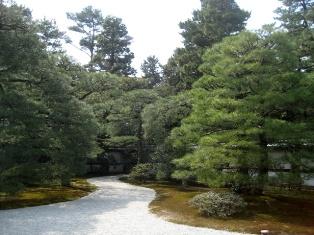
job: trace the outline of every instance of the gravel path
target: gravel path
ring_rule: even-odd
[[[101,177],[88,180],[99,187],[98,190],[86,197],[73,201],[42,206],[0,211],[0,235],[15,235],[60,234],[69,235],[73,234],[108,235],[144,235],[148,234],[153,235],[191,235],[196,234],[207,235],[231,235],[237,233],[207,229],[175,224],[163,220],[154,215],[149,212],[148,205],[155,197],[155,193],[153,190],[124,183],[118,180],[117,177]]]

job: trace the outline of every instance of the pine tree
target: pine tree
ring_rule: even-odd
[[[192,93],[193,110],[190,116],[183,121],[183,125],[172,133],[173,145],[185,153],[185,157],[175,161],[178,170],[174,173],[174,177],[185,179],[194,175],[199,181],[213,185],[228,185],[238,192],[261,192],[271,179],[275,183],[298,185],[302,184],[302,171],[309,172],[313,161],[311,157],[313,136],[312,102],[313,76],[294,70],[298,63],[298,56],[296,44],[285,33],[269,32],[258,35],[246,32],[236,36],[227,38],[206,52],[204,59],[204,63],[201,68],[205,75],[202,79],[195,83]],[[270,179],[267,174],[272,171],[278,172],[279,178]],[[284,172],[281,168],[286,164],[290,164],[292,170],[288,173]],[[273,152],[281,152],[281,157],[273,157]]]
[[[28,185],[61,184],[68,184],[71,177],[84,172],[84,159],[93,149],[97,127],[93,114],[88,106],[74,98],[72,91],[70,74],[58,66],[58,57],[50,51],[51,42],[56,39],[55,34],[42,34],[41,25],[34,21],[29,10],[16,5],[8,5],[0,4],[1,17],[0,21],[0,65],[1,69],[0,78],[0,183],[1,192],[15,192]]]
[[[97,41],[97,54],[95,60],[96,63],[99,68],[104,71],[115,74],[128,76],[130,75],[134,75],[136,71],[131,66],[132,59],[134,58],[134,54],[130,50],[129,46],[131,43],[132,38],[128,34],[126,26],[122,23],[122,19],[110,16],[105,18],[103,25],[103,30],[100,34]]]
[[[182,31],[183,42],[185,47],[177,49],[174,54],[169,60],[165,68],[165,77],[169,84],[176,87],[177,91],[191,89],[193,83],[203,75],[197,68],[202,64],[202,56],[204,53],[206,48],[210,48],[216,43],[221,41],[224,37],[237,34],[245,28],[246,22],[250,15],[247,11],[241,10],[234,0],[201,0],[201,9],[194,11],[192,19],[180,23],[180,27]]]
[[[141,69],[143,73],[143,77],[147,79],[150,86],[151,87],[153,87],[161,83],[162,79],[162,74],[161,76],[162,71],[162,67],[157,57],[153,56],[149,56],[146,60],[145,59],[142,65],[141,64]]]
[[[238,33],[244,29],[247,21],[250,15],[247,11],[241,10],[237,4],[234,0],[201,0],[201,9],[193,12],[193,18],[184,22],[180,22],[180,28],[183,30],[181,34],[184,39],[184,43],[187,48],[191,47],[194,48],[203,48],[210,47],[214,44],[221,41],[224,37]]]
[[[188,97],[183,92],[182,94],[175,96],[168,97],[160,99],[153,103],[145,107],[142,113],[143,127],[145,140],[152,146],[151,151],[150,159],[155,163],[155,167],[157,171],[157,179],[169,179],[173,169],[173,165],[171,162],[175,155],[174,150],[171,145],[169,141],[169,136],[172,129],[176,127],[180,126],[182,120],[189,114],[191,110],[191,106]]]
[[[294,39],[298,46],[299,60],[299,64],[297,69],[302,72],[312,72],[314,69],[314,63],[313,59],[314,49],[314,0],[300,0],[302,1],[294,0],[281,0],[283,6],[277,9],[277,13],[278,15],[277,19],[280,20],[282,28],[286,29],[292,37],[291,38],[293,41]]]
[[[80,45],[83,49],[88,51],[90,58],[90,66],[92,66],[96,49],[96,46],[97,38],[99,34],[102,29],[102,25],[104,21],[101,11],[93,8],[92,6],[88,6],[78,13],[67,13],[67,18],[73,21],[74,21],[75,25],[70,27],[69,29],[75,32],[79,33],[83,35],[83,37],[80,41]]]
[[[65,32],[61,32],[58,28],[55,21],[51,21],[46,19],[39,21],[39,26],[38,24],[40,34],[39,34],[42,41],[47,47],[48,51],[56,53],[61,53],[63,52],[62,45],[63,42],[69,42],[69,38],[66,36]]]

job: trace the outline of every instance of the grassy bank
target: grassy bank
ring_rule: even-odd
[[[97,189],[94,185],[88,183],[86,179],[72,179],[70,186],[65,187],[65,186],[40,187],[27,188],[21,192],[15,195],[10,195],[0,194],[0,209],[9,209],[26,207],[44,205],[54,203],[74,200],[82,197],[87,195]]]
[[[146,187],[154,189],[157,193],[156,199],[150,203],[150,207],[151,211],[161,217],[169,221],[181,224],[185,224],[195,226],[212,228],[220,230],[226,230],[240,232],[259,234],[260,230],[267,229],[271,231],[271,234],[280,234],[285,235],[290,234],[301,235],[314,235],[314,191],[306,191],[298,192],[269,190],[263,196],[248,196],[244,198],[248,203],[248,208],[245,214],[240,217],[235,217],[228,219],[208,218],[200,215],[196,209],[189,206],[188,201],[197,194],[211,190],[222,190],[220,189],[212,189],[197,187],[190,187],[186,188],[176,185],[164,183],[140,183],[140,185]]]

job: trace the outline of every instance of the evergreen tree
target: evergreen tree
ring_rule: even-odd
[[[77,81],[75,88],[75,92],[77,97],[91,106],[99,124],[99,128],[97,140],[99,147],[105,152],[120,149],[133,160],[142,161],[146,161],[147,157],[146,151],[147,147],[143,134],[141,112],[146,105],[155,101],[158,96],[154,91],[148,89],[147,83],[141,79],[137,79],[126,77],[122,77],[108,73],[90,72],[85,72]],[[136,159],[131,158],[136,153]]]
[[[158,97],[156,93],[146,89],[136,89],[125,93],[118,99],[114,103],[114,105],[110,115],[108,115],[107,120],[107,133],[109,133],[111,137],[124,136],[132,136],[136,138],[136,145],[137,159],[138,163],[142,163],[147,161],[147,155],[144,136],[143,124],[143,120],[141,114],[146,105],[154,102]]]
[[[314,63],[313,59],[314,49],[314,0],[303,0],[299,1],[295,0],[281,0],[283,6],[277,9],[278,17],[277,19],[281,21],[282,25],[281,26],[287,30],[291,36],[291,40],[295,40],[298,46],[299,60],[299,64],[297,69],[302,72],[312,72],[314,69]]]
[[[269,179],[268,172],[273,170],[279,172],[273,180],[294,185],[302,184],[302,169],[306,172],[310,170],[313,160],[311,156],[312,149],[309,145],[313,140],[313,120],[310,116],[313,96],[310,91],[314,88],[313,77],[296,71],[295,67],[298,63],[297,49],[293,41],[284,33],[271,33],[258,35],[246,32],[234,37],[227,38],[221,43],[216,45],[205,54],[204,63],[201,68],[205,76],[195,84],[192,93],[192,100],[193,110],[190,116],[183,121],[183,125],[172,132],[173,145],[185,153],[185,157],[174,161],[178,169],[172,176],[185,180],[194,176],[200,181],[212,185],[229,185],[239,192],[261,192]],[[290,164],[292,170],[288,173],[284,172],[281,168],[286,164]],[[284,153],[282,157],[273,157],[272,153],[277,151]]]
[[[313,29],[314,19],[314,1],[312,0],[279,0],[281,1],[283,6],[277,9],[276,11],[278,15],[278,18],[281,22],[283,27],[287,29],[289,32],[297,34],[302,32],[303,30],[308,29]]]
[[[103,17],[100,10],[95,9],[94,10],[92,6],[88,6],[78,13],[67,13],[67,18],[73,21],[74,21],[75,25],[70,27],[69,29],[75,32],[77,32],[83,34],[83,38],[80,41],[80,45],[83,49],[88,51],[90,58],[90,66],[92,66],[96,49],[96,44],[97,38],[99,34],[102,29],[102,25],[104,21]]]
[[[193,11],[193,18],[184,22],[180,22],[180,28],[183,30],[181,34],[184,39],[184,43],[187,48],[191,47],[194,48],[202,48],[211,47],[215,43],[219,42],[225,37],[238,33],[244,29],[247,21],[250,15],[247,11],[241,10],[237,4],[234,0],[201,0],[201,9]]]
[[[65,35],[65,32],[61,32],[58,28],[55,21],[51,21],[46,19],[39,21],[39,26],[38,24],[40,34],[39,34],[42,41],[47,47],[47,49],[51,52],[61,52],[63,51],[62,46],[63,41],[68,42],[69,42],[69,38]]]
[[[178,91],[186,90],[191,88],[194,81],[198,80],[202,74],[198,71],[198,67],[202,64],[202,56],[206,48],[210,47],[215,43],[219,42],[226,36],[237,34],[245,28],[246,22],[250,15],[248,12],[240,9],[234,0],[201,0],[201,9],[193,12],[193,18],[180,23],[181,33],[185,47],[176,50],[173,56],[169,60],[165,68],[165,76],[168,83],[175,86]]]
[[[97,47],[97,54],[95,60],[96,63],[99,68],[104,71],[115,74],[128,76],[130,75],[134,75],[136,71],[131,66],[132,59],[134,58],[134,54],[130,50],[129,46],[131,43],[132,38],[128,34],[126,26],[122,23],[122,19],[110,16],[105,18],[103,25],[103,30],[100,34],[98,38]]]
[[[68,73],[58,67],[55,55],[49,52],[50,41],[55,39],[55,35],[46,34],[44,39],[39,25],[33,21],[29,10],[16,5],[8,5],[0,4],[1,17],[0,44],[1,49],[0,56],[0,127],[0,187],[3,192],[14,192],[27,185],[60,184],[67,184],[71,176],[84,173],[84,159],[92,151],[97,131],[97,127],[91,110],[84,104],[80,102],[72,95],[71,80]]]
[[[164,142],[173,128],[179,126],[180,126],[180,121],[188,115],[191,109],[189,101],[186,95],[182,95],[177,96],[169,97],[157,100],[156,102],[146,106],[142,113],[142,117],[144,121],[143,126],[145,134],[145,138],[149,140],[152,144],[157,145]]]
[[[161,76],[162,71],[162,67],[157,57],[153,56],[149,56],[146,60],[145,59],[142,65],[141,64],[141,69],[143,73],[144,78],[146,78],[147,79],[150,86],[153,87],[161,83],[162,79],[162,74]]]
[[[167,84],[175,88],[176,92],[184,91],[191,89],[193,83],[201,77],[202,73],[197,69],[202,62],[201,56],[202,54],[202,50],[195,49],[191,50],[184,48],[177,48],[172,56],[164,67],[164,79],[166,80]]]
[[[152,146],[150,159],[155,163],[157,171],[157,179],[169,179],[171,174],[173,170],[173,165],[171,162],[175,155],[174,150],[171,146],[169,140],[169,136],[172,129],[176,127],[180,126],[182,120],[189,114],[191,110],[191,106],[189,100],[184,92],[183,94],[175,96],[163,98],[156,101],[156,102],[146,106],[145,107],[142,113],[143,127],[145,140]]]

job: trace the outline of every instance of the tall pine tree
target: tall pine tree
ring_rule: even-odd
[[[237,36],[229,37],[206,52],[204,59],[205,63],[201,67],[205,76],[194,85],[192,102],[193,110],[190,116],[184,120],[181,127],[173,131],[173,145],[186,153],[185,157],[175,161],[178,168],[173,177],[185,179],[194,175],[199,181],[213,185],[229,185],[239,192],[262,192],[264,187],[271,180],[275,183],[294,185],[301,185],[304,179],[302,173],[311,172],[313,145],[313,101],[313,75],[298,72],[295,68],[298,64],[297,46],[286,33],[266,31],[258,35],[253,33],[245,32]],[[276,177],[270,178],[269,172],[275,173]],[[286,166],[290,166],[290,172],[285,171]]]
[[[165,76],[167,81],[179,91],[190,89],[193,83],[203,75],[198,69],[202,62],[202,56],[205,51],[205,49],[210,47],[215,43],[219,42],[226,36],[237,34],[245,28],[246,22],[250,15],[247,11],[241,10],[234,0],[201,0],[201,9],[194,11],[192,19],[180,23],[181,33],[185,47],[177,49],[174,54],[169,60],[165,68]]]
[[[89,67],[92,68],[93,66],[93,62],[96,49],[96,45],[97,37],[102,29],[102,25],[104,21],[104,19],[102,15],[100,10],[95,9],[94,10],[92,6],[88,6],[78,13],[67,13],[67,18],[73,21],[74,21],[75,25],[71,26],[69,29],[75,32],[79,33],[83,35],[83,37],[80,41],[80,46],[84,49],[82,50],[87,50],[90,57],[90,63]]]
[[[131,43],[132,39],[128,34],[126,26],[122,23],[122,19],[115,17],[109,16],[105,18],[103,25],[103,30],[100,34],[98,38],[97,45],[97,54],[95,58],[95,61],[97,65],[101,70],[115,74],[128,76],[136,73],[135,69],[131,67],[131,63],[134,57],[134,55],[131,51],[129,47]]]

